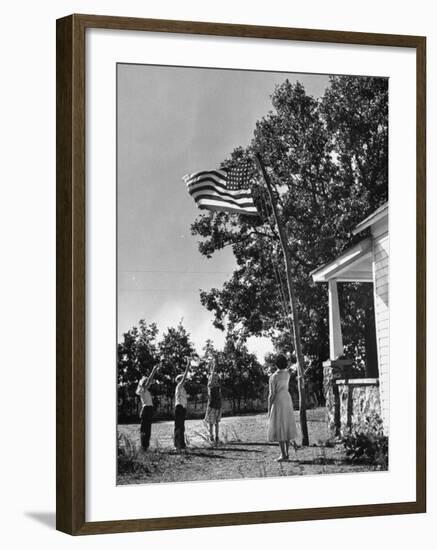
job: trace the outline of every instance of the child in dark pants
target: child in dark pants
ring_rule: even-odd
[[[177,450],[181,450],[186,448],[185,435],[185,423],[187,408],[187,393],[184,387],[191,363],[191,357],[186,357],[186,367],[184,373],[177,376],[176,379],[177,386],[175,392],[175,416],[174,439],[174,444]]]
[[[153,401],[149,389],[152,383],[157,370],[158,370],[159,366],[155,365],[152,370],[151,374],[147,377],[143,376],[139,382],[136,393],[141,399],[142,407],[140,415],[140,433],[141,447],[145,452],[148,448],[150,443],[151,431],[151,427],[153,416]]]

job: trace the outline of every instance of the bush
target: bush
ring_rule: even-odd
[[[117,460],[117,470],[118,474],[149,473],[149,469],[142,459],[140,452],[134,443],[125,435],[118,433]]]
[[[388,469],[388,438],[383,431],[382,419],[375,413],[369,416],[362,422],[346,432],[341,440],[344,446],[347,460],[352,463],[369,464],[375,465],[382,469]]]

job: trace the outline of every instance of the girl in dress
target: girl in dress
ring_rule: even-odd
[[[289,385],[290,374],[287,368],[287,362],[285,356],[279,354],[276,360],[277,371],[270,376],[269,381],[268,412],[269,419],[268,428],[268,441],[274,442],[278,441],[281,453],[277,460],[280,461],[288,460],[289,456],[289,448],[290,440],[294,440],[297,436],[297,431],[292,400],[288,389]]]
[[[210,374],[208,380],[208,399],[205,417],[205,423],[209,425],[210,438],[211,442],[214,442],[214,436],[213,429],[215,425],[215,442],[219,444],[219,423],[221,419],[222,409],[222,401],[220,384],[217,372],[217,359],[214,358]]]

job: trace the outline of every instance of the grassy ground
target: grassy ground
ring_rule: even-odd
[[[342,447],[338,445],[333,446],[328,437],[324,413],[324,408],[308,411],[310,447],[299,447],[295,453],[290,447],[290,461],[279,463],[275,461],[279,454],[278,445],[266,442],[267,418],[265,414],[223,418],[220,425],[221,431],[221,443],[215,446],[209,442],[208,433],[202,420],[186,420],[187,451],[180,453],[175,450],[173,444],[173,422],[155,422],[152,427],[151,447],[146,453],[140,449],[139,424],[121,425],[118,432],[119,438],[118,484],[136,484],[165,482],[230,479],[325,474],[345,472],[358,472],[376,470],[371,466],[346,464]],[[295,419],[299,425],[298,412]]]

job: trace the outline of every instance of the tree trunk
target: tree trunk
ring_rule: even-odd
[[[299,319],[296,296],[292,279],[292,270],[290,254],[287,244],[287,237],[285,228],[282,223],[279,214],[273,193],[272,185],[259,153],[257,153],[256,157],[265,181],[278,231],[284,258],[286,270],[287,286],[289,294],[292,322],[294,345],[296,355],[297,365],[299,400],[300,419],[302,435],[302,446],[309,446],[308,429],[306,411],[306,396],[304,374],[304,362],[301,343]]]

